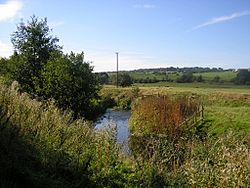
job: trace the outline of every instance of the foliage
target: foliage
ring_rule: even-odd
[[[50,33],[50,29],[47,24],[47,18],[39,20],[36,16],[32,16],[30,21],[25,24],[23,21],[17,26],[17,30],[12,35],[11,41],[16,51],[16,56],[20,55],[23,61],[19,62],[18,70],[15,72],[14,79],[18,81],[21,85],[22,89],[29,92],[34,92],[35,87],[34,80],[40,80],[40,72],[47,63],[50,57],[52,52],[57,51],[61,49],[57,44],[59,38],[53,37]]]
[[[219,76],[215,76],[212,81],[213,82],[218,82],[216,83],[221,82],[222,82],[221,78]]]
[[[118,76],[118,86],[125,87],[131,86],[133,83],[132,77],[129,74],[125,73],[119,73]],[[116,85],[117,83],[117,75],[115,74],[111,74],[109,81],[111,84]]]
[[[249,146],[246,144],[249,144],[249,135],[241,137],[230,132],[223,135],[216,139],[212,139],[208,140],[204,143],[194,143],[190,158],[184,166],[184,170],[188,178],[187,185],[193,187],[250,187],[249,175],[250,171],[250,164],[249,160],[250,154]]]
[[[193,74],[194,78],[193,81],[200,82],[205,82],[209,83],[212,82],[213,78],[217,76],[219,76],[223,82],[229,83],[233,83],[233,79],[236,77],[237,73],[234,71],[230,69],[226,70],[218,69],[202,68],[189,67],[191,68],[179,68],[179,69],[170,67],[170,68],[149,69],[141,70],[142,69],[137,70],[122,72],[120,73],[125,73],[130,75],[133,80],[134,83],[155,83],[168,82],[168,83],[172,82],[176,82],[178,78],[180,78],[182,74]],[[116,76],[115,72],[110,72],[112,73],[108,73],[110,77],[110,83],[116,83]]]
[[[99,83],[102,84],[108,84],[109,82],[109,75],[107,73],[103,72],[99,73],[95,73],[96,76]]]
[[[160,134],[158,133],[166,134],[173,138],[177,137],[184,127],[179,126],[186,118],[192,115],[199,110],[199,103],[194,99],[186,97],[179,97],[175,99],[172,99],[168,96],[147,96],[149,97],[144,97],[135,103],[134,104],[132,110],[132,116],[130,120],[130,128],[133,134]]]
[[[48,102],[45,106],[43,103],[31,100],[27,94],[20,94],[17,92],[18,86],[14,83],[11,90],[1,85],[0,90],[0,150],[0,187],[80,187],[107,186],[112,185],[116,187],[127,180],[124,180],[125,172],[123,173],[122,169],[128,169],[118,157],[118,148],[115,144],[114,136],[109,132],[97,132],[92,129],[91,123],[80,119],[74,121],[70,112],[62,111],[55,107],[53,101]],[[121,172],[118,172],[120,168]]]
[[[246,69],[240,69],[239,72],[238,72],[236,77],[234,81],[236,84],[250,85],[250,71]]]
[[[112,105],[108,107],[113,107],[118,109],[127,110],[131,109],[131,106],[134,101],[140,96],[140,89],[137,87],[134,87],[130,88],[113,88],[111,89],[107,88],[103,88],[100,93],[101,98],[110,102],[108,103]]]
[[[131,86],[133,83],[132,79],[129,74],[123,73],[125,74],[119,74],[118,79],[119,86],[126,87]]]
[[[10,66],[8,59],[4,58],[1,58],[0,56],[0,76],[4,78],[4,80],[3,81],[7,84],[11,84],[11,75],[10,71],[11,71],[9,64]]]
[[[190,150],[188,147],[189,142],[191,142],[202,135],[203,140],[205,134],[201,133],[203,124],[199,124],[201,128],[198,126],[183,124],[184,120],[199,110],[199,103],[195,100],[185,97],[179,97],[175,99],[172,99],[168,96],[150,96],[143,98],[133,105],[132,112],[132,116],[130,119],[130,129],[131,133],[130,140],[130,145],[133,155],[156,165],[159,165],[158,168],[165,172],[175,170],[184,163],[186,156]]]
[[[190,83],[196,80],[195,79],[195,78],[191,72],[187,72],[189,73],[185,73],[178,78],[177,78],[176,82],[181,83]]]
[[[71,54],[66,56],[62,55],[55,54],[50,60],[44,67],[41,72],[42,87],[36,87],[36,92],[40,96],[42,96],[46,99],[53,98],[58,106],[63,109],[69,109],[73,111],[75,117],[80,116],[85,117],[89,119],[93,119],[96,114],[94,110],[95,100],[97,100],[97,91],[99,90],[97,81],[95,75],[92,73],[93,69],[89,63],[83,62],[83,53],[79,54],[74,54],[72,51]],[[38,83],[36,86],[40,86]]]
[[[45,100],[53,98],[58,106],[64,110],[68,109],[74,112],[74,118],[80,116],[89,119],[95,119],[99,114],[105,110],[101,105],[103,104],[98,95],[99,85],[96,77],[93,72],[93,68],[88,62],[84,62],[84,53],[76,54],[72,52],[68,55],[64,55],[61,51],[61,47],[57,46],[58,39],[50,34],[51,31],[48,26],[46,18],[40,20],[33,15],[26,25],[23,21],[17,27],[17,31],[13,33],[11,40],[15,48],[15,52],[7,62],[4,70],[5,78],[9,75],[10,79],[18,81],[21,87],[21,90]]]
[[[204,80],[202,76],[203,75],[200,75],[196,77],[196,81],[199,82],[203,82]]]
[[[18,86],[13,84],[11,89],[1,85],[0,90],[0,167],[0,187],[7,187],[208,187],[221,187],[225,186],[242,187],[250,186],[249,177],[250,169],[249,134],[238,135],[237,131],[215,136],[210,135],[208,131],[212,122],[210,121],[211,115],[207,114],[205,121],[185,129],[184,127],[178,132],[179,136],[173,137],[160,136],[154,133],[144,134],[144,136],[136,135],[132,138],[133,146],[131,155],[124,156],[119,152],[119,148],[115,142],[115,132],[110,131],[98,132],[92,129],[91,123],[81,119],[73,120],[71,113],[57,109],[53,101],[49,101],[45,104],[29,98],[27,94],[17,92]],[[205,98],[206,108],[215,104],[216,107],[229,107],[227,100],[234,103],[232,108],[248,107],[250,101],[241,96],[234,101],[233,94],[229,96],[225,95],[218,96],[209,94],[210,98]],[[128,93],[135,96],[144,92],[136,88],[131,89],[125,88],[112,88],[112,92],[106,91],[104,87],[101,91],[112,96]]]

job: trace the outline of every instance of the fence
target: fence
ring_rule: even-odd
[[[204,116],[204,109],[203,105],[201,105],[199,110],[197,111],[191,116],[185,120],[179,125],[181,126],[185,125],[188,126],[193,126],[193,125],[198,123],[199,122],[203,120]]]

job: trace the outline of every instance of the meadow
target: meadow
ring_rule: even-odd
[[[158,81],[169,80],[176,81],[178,77],[179,77],[184,73],[182,72],[166,72],[148,71],[144,72],[136,71],[129,71],[128,73],[133,79],[137,81],[142,80],[148,80],[146,79]],[[202,76],[203,82],[209,83],[214,81],[214,80],[217,76],[221,82],[232,83],[232,80],[236,77],[237,73],[230,70],[223,70],[225,71],[220,71],[198,72],[194,72],[193,74],[195,77]]]

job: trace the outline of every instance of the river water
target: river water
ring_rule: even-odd
[[[129,134],[128,122],[131,115],[131,112],[129,111],[121,111],[111,110],[107,110],[107,111],[95,124],[95,129],[99,130],[106,129],[115,129],[117,142],[121,147],[122,152],[126,154],[128,154],[130,153],[128,145]]]

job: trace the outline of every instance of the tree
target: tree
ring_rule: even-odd
[[[221,78],[219,76],[215,76],[212,80],[212,82],[216,82],[217,83],[221,81]]]
[[[22,58],[20,56],[19,57],[15,51],[14,54],[9,58],[4,58],[0,59],[0,75],[3,76],[3,77],[5,84],[11,84],[14,79],[14,75],[18,74],[18,70],[17,69],[20,65],[21,61],[22,63]]]
[[[195,77],[193,76],[192,72],[187,72],[189,73],[184,73],[182,76],[177,78],[176,82],[181,83],[190,83],[194,81],[195,81]]]
[[[69,109],[73,111],[75,118],[79,116],[84,117],[88,119],[92,119],[96,117],[95,107],[95,103],[98,98],[97,92],[99,91],[99,86],[97,82],[96,76],[92,73],[93,69],[90,64],[83,61],[83,53],[78,54],[72,53],[69,55],[64,55],[56,53],[49,61],[44,67],[41,73],[41,80],[43,81],[42,88],[38,83],[35,88],[38,94],[42,96],[46,99],[53,98],[59,107],[63,109]]]
[[[202,75],[200,75],[196,77],[196,81],[199,82],[203,82],[204,81]]]
[[[102,84],[108,84],[109,82],[109,75],[105,72],[100,72],[102,73],[97,73],[95,74],[99,83]]]
[[[36,16],[32,16],[30,22],[29,20],[26,24],[22,21],[17,27],[17,31],[14,32],[11,37],[11,41],[13,45],[17,55],[20,55],[24,61],[17,67],[19,68],[15,75],[15,79],[19,82],[21,86],[24,90],[29,92],[34,93],[34,80],[39,80],[40,72],[48,61],[50,57],[52,52],[61,50],[61,47],[56,44],[59,40],[58,38],[54,37],[50,34],[51,30],[47,24],[47,20],[46,18],[39,20]]]
[[[0,56],[0,76],[5,75],[7,72],[8,74],[8,60],[5,58],[1,58]]]
[[[130,75],[126,73],[122,73],[124,74],[120,74],[118,78],[120,78],[118,80],[119,86],[126,87],[131,86],[133,83],[133,81]]]
[[[243,84],[250,85],[250,71],[246,69],[240,69],[238,72],[236,77],[234,81],[236,84]]]

